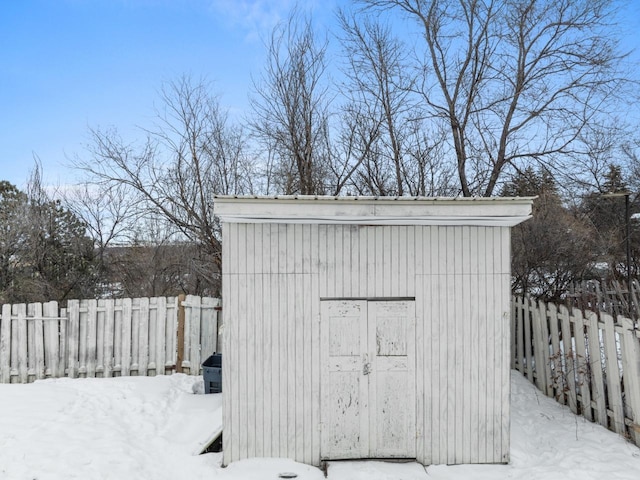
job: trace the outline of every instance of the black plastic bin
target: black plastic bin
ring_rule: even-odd
[[[222,393],[222,354],[212,354],[202,365],[203,369],[204,385],[205,394],[216,393]]]

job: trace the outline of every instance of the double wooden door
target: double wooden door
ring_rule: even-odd
[[[322,300],[321,316],[321,455],[323,459],[388,458],[416,458],[415,337],[415,302],[407,300],[389,301],[365,300]]]

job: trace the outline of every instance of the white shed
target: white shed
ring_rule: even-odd
[[[224,414],[224,464],[250,457],[286,457],[315,466],[332,459],[415,459],[424,464],[504,463],[509,461],[510,227],[530,218],[532,198],[384,198],[299,196],[295,197],[216,197],[214,209],[223,223],[223,289],[224,347],[223,376]]]

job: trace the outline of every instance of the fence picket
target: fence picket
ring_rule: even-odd
[[[619,319],[623,329],[621,337],[622,349],[623,375],[625,396],[625,400],[630,411],[630,415],[632,422],[630,426],[630,434],[636,445],[640,446],[640,343],[635,334],[634,323],[631,319],[623,317]]]
[[[97,341],[99,328],[97,310],[97,299],[91,299],[86,301],[85,302],[85,309],[84,316],[86,320],[87,330],[86,353],[86,377],[95,377],[96,373],[98,347],[98,343]],[[99,326],[103,328],[103,324]]]
[[[138,357],[137,361],[138,365],[138,375],[146,376],[148,374],[149,346],[149,297],[144,297],[139,299],[138,326]]]
[[[114,371],[117,374],[122,375],[122,367],[123,355],[122,351],[123,347],[123,333],[124,329],[123,320],[123,299],[116,299],[114,302],[114,361],[113,359]]]
[[[517,349],[518,354],[517,365],[518,371],[524,375],[525,370],[524,363],[524,336],[522,333],[524,330],[524,326],[522,306],[522,298],[516,298],[517,312],[517,321],[516,330],[520,333],[518,334]]]
[[[10,383],[11,371],[10,360],[11,356],[12,309],[11,305],[6,304],[2,306],[2,316],[0,322],[0,383]]]
[[[75,339],[81,340],[80,333],[80,325],[79,312],[80,300],[69,300],[67,305],[69,317],[67,343],[68,360],[67,364],[68,368],[68,377],[75,378],[78,374],[78,358],[79,344]]]
[[[550,347],[550,341],[549,324],[546,305],[541,299],[537,304],[537,308],[541,337],[541,342],[539,346],[541,351],[541,357],[544,359],[541,365],[544,370],[544,374],[546,387],[545,392],[547,396],[553,397],[554,393],[553,374],[552,375],[550,356],[551,356]]]
[[[88,325],[86,309],[86,300],[81,300],[79,306],[79,335],[78,358],[78,376],[86,377],[87,371],[88,347],[89,334],[88,331]]]
[[[622,404],[622,395],[620,381],[620,373],[617,353],[616,336],[614,321],[611,315],[605,313],[601,315],[604,324],[604,343],[606,366],[606,378],[608,405],[613,414],[612,419],[612,423],[613,429],[616,433],[623,434],[625,430],[624,415]]]
[[[546,368],[547,358],[546,352],[547,350],[548,338],[542,334],[542,321],[536,303],[533,299],[526,299],[531,317],[532,327],[532,340],[533,356],[535,360],[534,370],[535,374],[535,382],[537,386],[541,391],[546,392],[547,388]]]
[[[27,304],[27,308],[26,312],[25,321],[27,336],[27,371],[28,381],[35,378],[35,321],[27,321],[27,318],[35,317],[35,311],[34,313],[35,304],[31,303],[32,304]]]
[[[28,337],[26,317],[27,317],[26,304],[14,305],[15,311],[14,313],[17,317],[17,366],[19,379],[21,383],[27,383],[28,379]]]
[[[155,339],[156,344],[155,348],[156,374],[162,375],[165,374],[166,360],[165,351],[167,319],[167,307],[166,309],[167,299],[164,297],[159,297],[155,299],[156,301],[156,319],[157,327]]]
[[[189,337],[185,335],[186,323],[186,318],[184,305],[185,295],[182,294],[177,297],[176,307],[177,311],[177,321],[176,346],[177,350],[176,365],[176,372],[180,373],[183,372],[183,362],[185,354],[186,347],[185,344]]]
[[[41,379],[45,378],[45,360],[44,333],[43,310],[41,302],[28,305],[32,310],[31,316],[35,317],[34,321],[29,322],[29,324],[33,324],[33,338],[34,354],[30,366],[36,379]]]
[[[218,311],[220,303],[220,299],[209,297],[202,298],[201,322],[201,361],[204,362],[208,356],[214,353],[219,353],[218,342]]]
[[[42,305],[42,315],[45,319],[44,324],[44,358],[45,368],[44,373],[45,377],[54,377],[58,376],[59,364],[59,351],[60,345],[59,328],[59,324],[62,320],[58,316],[58,309],[57,302],[49,302]]]
[[[103,340],[104,344],[103,373],[103,377],[111,377],[112,375],[114,364],[114,346],[115,324],[115,303],[113,299],[104,299],[99,301],[98,306],[104,308],[104,331]]]
[[[99,376],[104,377],[105,361],[105,314],[104,309],[100,300],[96,300],[96,349],[95,372],[95,377]]]
[[[577,413],[576,378],[575,377],[576,372],[574,350],[572,343],[572,337],[569,311],[565,305],[560,305],[558,317],[560,321],[563,348],[562,349],[562,357],[560,361],[564,363],[563,373],[564,389],[567,394],[569,407],[574,414]]]
[[[132,353],[132,299],[128,298],[122,299],[122,330],[121,371],[121,375],[125,376],[129,376],[131,371]]]
[[[523,322],[524,326],[524,352],[526,360],[526,369],[525,369],[527,378],[532,382],[534,382],[534,378],[533,371],[534,365],[532,353],[532,335],[531,314],[528,299],[523,297],[522,300]]]
[[[131,306],[131,362],[130,371],[135,373],[136,375],[140,375],[139,368],[139,348],[140,326],[140,298],[136,299],[132,299]]]
[[[201,361],[200,360],[201,354],[200,350],[201,342],[201,323],[200,321],[202,308],[200,297],[189,295],[186,301],[187,311],[190,320],[186,322],[189,326],[189,330],[188,330],[190,338],[189,342],[190,348],[190,374],[199,374]]]
[[[559,341],[560,339],[558,323],[558,315],[557,308],[554,304],[550,303],[547,306],[551,339],[552,349],[550,360],[552,375],[552,379],[554,387],[554,395],[559,402],[564,405],[566,404],[566,396],[562,385],[558,386],[558,382],[562,377],[562,354]]]
[[[59,324],[59,340],[60,344],[59,351],[58,370],[56,377],[62,378],[67,374],[67,362],[68,358],[67,354],[68,350],[68,334],[69,316],[67,307],[60,310],[60,318],[64,319]],[[58,307],[57,302],[49,302],[56,307],[52,307],[52,313],[59,308]]]
[[[17,316],[17,305],[13,305],[11,312],[12,321],[10,322],[11,326],[11,339],[10,345],[11,349],[9,363],[10,361],[10,381],[12,381],[17,377],[19,373],[18,364],[18,357],[19,335]]]
[[[184,313],[183,336],[183,355],[181,365],[182,369],[188,368],[191,372],[191,364],[188,358],[191,351],[191,342],[192,338],[191,333],[191,319],[190,310],[185,308],[186,300],[189,296],[187,296],[181,301],[181,306]]]
[[[80,338],[78,350],[78,372],[79,376],[86,377],[87,375],[88,348],[89,334],[88,330],[89,330],[86,301],[81,299],[79,309],[79,322]]]
[[[166,358],[165,367],[175,369],[177,372],[177,353],[178,349],[177,345],[178,333],[178,300],[179,297],[171,297],[167,299],[166,308],[166,323],[165,334],[166,338],[165,357]]]
[[[511,330],[511,336],[510,340],[512,356],[511,354],[511,369],[516,371],[517,365],[517,360],[518,356],[517,347],[517,341],[518,335],[516,329],[517,324],[513,324]],[[511,318],[516,320],[519,309],[517,303],[519,297],[517,296],[512,296],[510,306],[511,304]]]
[[[158,328],[157,307],[155,298],[152,297],[148,299],[148,358],[147,371],[146,375],[153,376],[157,374],[157,344]]]
[[[595,312],[586,311],[586,315],[588,332],[589,358],[589,366],[591,373],[591,397],[596,403],[595,413],[597,422],[601,425],[608,428],[608,417],[606,407],[606,391],[605,387],[602,354],[600,342],[600,332],[598,318]]]
[[[593,421],[590,390],[589,386],[587,362],[587,356],[585,344],[585,329],[583,316],[580,310],[574,308],[572,312],[574,323],[574,338],[576,350],[576,359],[575,363],[576,373],[576,390],[580,392],[580,402],[582,415],[586,417],[589,421]]]

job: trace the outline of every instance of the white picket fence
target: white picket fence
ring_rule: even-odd
[[[557,306],[551,303],[537,302],[529,298],[513,297],[512,302],[512,367],[520,372],[548,396],[569,407],[571,411],[614,431],[632,440],[640,447],[640,332],[637,325],[631,319],[621,316],[615,318],[609,313],[585,311],[575,308],[569,309],[563,305]]]
[[[0,383],[25,383],[44,378],[79,377],[105,377],[135,375],[150,376],[176,372],[201,374],[201,364],[211,353],[220,352],[218,333],[221,317],[221,302],[215,298],[182,295],[177,297],[162,297],[126,299],[69,300],[66,308],[59,308],[57,302],[2,305],[0,320]]]

